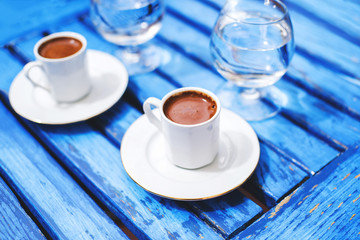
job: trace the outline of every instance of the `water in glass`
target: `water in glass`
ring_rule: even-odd
[[[92,0],[91,11],[91,17],[95,26],[101,35],[107,40],[113,43],[124,46],[131,45],[136,45],[144,43],[153,38],[161,28],[161,22],[164,10],[163,5],[161,0],[135,1],[126,1],[120,0],[116,1],[112,0]]]
[[[215,59],[215,66],[221,75],[240,86],[247,87],[262,87],[272,85],[283,76],[287,69],[291,58],[292,49],[294,44],[292,34],[288,25],[283,21],[272,24],[262,25],[258,25],[265,20],[269,22],[269,19],[264,19],[260,14],[244,13],[239,12],[234,14],[241,15],[242,13],[244,19],[251,24],[244,24],[240,22],[234,22],[229,16],[223,16],[224,19],[219,22],[218,26],[216,26],[212,36],[211,47],[211,51]]]

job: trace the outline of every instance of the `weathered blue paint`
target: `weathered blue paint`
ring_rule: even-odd
[[[0,63],[1,61],[0,68],[0,89],[6,92],[8,92],[12,81],[13,79],[18,73],[22,68],[24,66],[19,62],[20,61],[10,54],[9,50],[8,50],[4,48],[0,48]]]
[[[30,240],[37,239],[46,239],[40,230],[30,217],[24,210],[20,204],[20,203],[14,194],[2,179],[0,177],[0,239],[4,240],[17,239],[26,239]],[[1,165],[0,168],[1,171]]]
[[[310,179],[276,206],[268,212],[260,219],[240,234],[234,239],[355,239],[359,237],[360,217],[358,213],[360,206],[360,190],[359,192],[360,170],[359,164],[360,158],[360,154],[359,147],[354,147],[335,160],[328,166]]]
[[[52,24],[58,24],[65,19],[81,13],[87,10],[89,6],[89,2],[80,0],[69,1],[65,0],[40,0],[35,3],[30,1],[1,1],[0,4],[1,13],[0,18],[2,33],[1,31],[0,45],[7,43],[16,38],[22,37],[26,34],[36,30],[43,30],[45,26],[48,26]]]
[[[78,238],[85,239],[126,239],[126,236],[102,210],[79,186],[70,176],[32,136],[24,128],[15,118],[9,110],[0,101],[0,117],[2,120],[0,126],[0,163],[1,175],[8,181],[31,212],[50,236],[55,239],[74,239]],[[9,239],[13,236],[5,236]]]
[[[141,105],[147,97],[154,96],[160,98],[169,91],[181,86],[200,86],[216,92],[226,82],[212,68],[208,47],[211,30],[224,0],[169,1],[162,29],[154,41],[170,53],[170,60],[163,66],[152,73],[131,77],[127,91],[120,101],[107,112],[85,123],[72,124],[67,126],[41,126],[24,121],[36,138],[33,138],[16,123],[16,131],[7,127],[3,128],[8,140],[18,136],[15,146],[22,151],[10,154],[8,149],[0,153],[10,155],[15,159],[10,170],[1,165],[4,175],[38,219],[53,236],[60,236],[68,224],[58,226],[59,219],[54,214],[46,215],[36,214],[42,211],[47,213],[54,203],[48,207],[39,197],[39,188],[49,187],[48,179],[57,178],[51,183],[56,186],[63,183],[56,177],[65,176],[63,166],[107,209],[116,220],[121,220],[137,237],[155,239],[192,239],[196,238],[213,239],[231,238],[240,233],[239,238],[254,237],[253,232],[270,238],[282,234],[276,238],[298,236],[309,238],[350,238],[354,233],[345,223],[357,227],[359,222],[357,210],[358,196],[355,188],[343,188],[332,196],[324,184],[336,184],[335,175],[357,169],[354,163],[360,159],[349,156],[359,154],[352,145],[360,143],[360,100],[359,67],[360,57],[358,15],[359,5],[356,1],[334,0],[322,2],[287,0],[294,26],[297,50],[288,72],[277,84],[289,97],[287,105],[282,113],[269,120],[252,124],[261,139],[261,155],[259,165],[254,174],[243,187],[252,197],[273,209],[253,225],[247,227],[262,214],[260,207],[237,191],[215,199],[201,202],[175,202],[151,195],[140,188],[128,178],[122,167],[118,149],[126,129],[142,112]],[[18,9],[16,3],[1,3],[0,11],[7,11],[3,22],[9,23],[0,37],[0,45],[9,44],[15,51],[17,58],[4,48],[0,49],[0,90],[7,92],[13,78],[24,63],[34,59],[32,51],[33,45],[45,33],[60,31],[78,31],[87,38],[89,48],[103,51],[116,55],[117,46],[104,41],[94,30],[86,12],[89,1],[49,1],[44,4],[30,6],[27,2]],[[33,165],[41,169],[43,160],[47,164],[54,162],[37,142],[38,139],[61,164],[53,168],[60,172],[51,177],[41,171],[33,171],[39,182],[38,186],[25,188],[27,183],[18,172],[24,171],[28,174]],[[91,202],[86,195],[75,196],[61,194],[64,198],[60,208],[79,198]],[[288,229],[293,223],[299,221],[311,229],[308,236],[302,227]],[[20,158],[30,169],[14,168]],[[325,216],[334,221],[328,226],[317,224],[324,222]],[[319,201],[328,202],[332,200],[336,203],[327,208]],[[10,18],[15,9],[24,13]],[[82,191],[74,182],[70,190]],[[318,181],[318,187],[314,188],[307,183]],[[303,215],[296,207],[310,213]],[[0,140],[0,144],[7,146],[8,142]],[[33,149],[27,149],[34,144],[39,146]],[[347,210],[355,212],[351,216],[347,214]],[[51,190],[45,197],[53,196]],[[265,219],[275,213],[275,218]],[[88,220],[87,225],[98,220]],[[303,202],[295,202],[295,196]],[[280,230],[274,227],[282,223]],[[342,232],[333,230],[337,226]],[[37,162],[30,156],[37,156]],[[351,183],[358,183],[353,178]],[[341,164],[337,169],[335,163]]]

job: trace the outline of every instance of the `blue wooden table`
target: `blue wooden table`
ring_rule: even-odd
[[[141,104],[150,96],[161,97],[169,91],[182,86],[199,86],[215,92],[226,82],[212,67],[209,52],[209,35],[224,0],[168,0],[163,26],[155,41],[172,55],[168,63],[151,73],[130,77],[128,87],[122,98],[108,111],[92,119],[74,124],[54,126],[37,124],[22,118],[13,111],[8,99],[9,88],[14,78],[26,63],[34,59],[32,48],[37,40],[50,33],[64,30],[79,32],[88,39],[88,48],[114,54],[117,47],[105,41],[95,32],[88,16],[89,0],[41,0],[36,1],[0,1],[0,218],[0,239],[232,239],[360,239],[360,2],[356,0],[299,1],[286,0],[295,31],[296,52],[288,72],[276,85],[288,95],[288,103],[280,114],[265,121],[250,123],[258,135],[261,151],[260,160],[255,172],[245,184],[228,194],[211,200],[188,202],[170,200],[150,194],[134,183],[126,173],[121,162],[119,151],[124,133],[135,120],[142,115]]]

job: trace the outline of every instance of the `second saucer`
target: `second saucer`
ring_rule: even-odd
[[[128,82],[128,75],[126,70],[122,63],[115,57],[104,52],[93,50],[88,50],[87,53],[88,68],[90,80],[92,84],[92,88],[89,94],[84,98],[79,101],[72,103],[57,103],[49,92],[39,87],[35,87],[25,76],[23,70],[18,74],[13,81],[10,88],[9,95],[10,104],[17,113],[23,117],[34,122],[45,124],[67,124],[85,120],[102,113],[115,104],[121,97],[126,89]]]
[[[220,137],[220,147],[219,152],[212,163],[204,167],[196,169],[190,170],[178,167],[171,163],[167,158],[165,152],[165,139],[156,127],[143,115],[132,124],[124,135],[121,145],[121,157],[125,170],[128,174],[139,186],[152,193],[166,198],[178,200],[204,200],[220,196],[229,192],[240,186],[253,172],[258,164],[260,152],[259,142],[255,132],[248,123],[239,116],[232,112],[226,109],[222,109],[220,127],[221,132]]]

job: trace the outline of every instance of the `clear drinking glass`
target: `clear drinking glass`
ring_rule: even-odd
[[[275,115],[287,101],[286,95],[272,85],[280,79],[286,72],[294,52],[294,39],[292,26],[287,8],[281,1],[275,0],[229,0],[225,4],[219,16],[214,27],[211,38],[210,49],[214,65],[218,72],[230,82],[218,89],[217,93],[222,102],[225,107],[232,107],[237,110],[242,117],[250,121],[256,121],[265,119]]]
[[[91,0],[91,7],[90,16],[93,23],[98,32],[108,41],[120,46],[120,49],[114,54],[120,58],[125,65],[130,75],[152,71],[162,63],[162,50],[157,46],[147,43],[160,31],[164,10],[164,5],[162,0]]]

